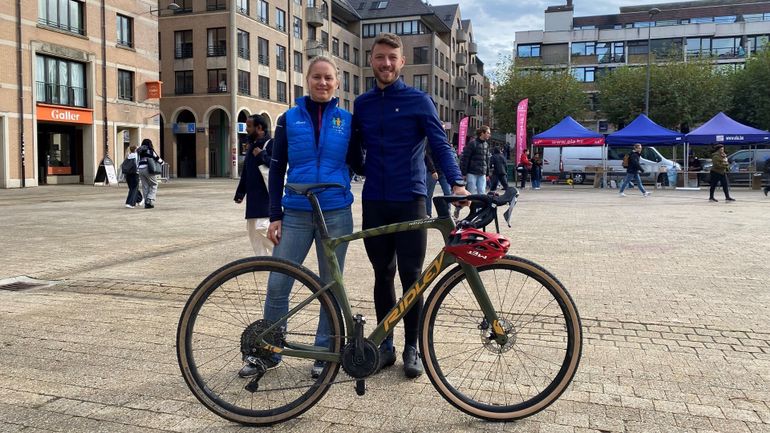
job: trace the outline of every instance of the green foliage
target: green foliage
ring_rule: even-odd
[[[566,71],[523,71],[510,66],[502,68],[498,66],[497,84],[491,103],[498,128],[504,132],[511,133],[516,131],[516,109],[518,104],[522,99],[529,98],[528,130],[538,133],[551,127],[560,121],[566,116],[570,115],[579,119],[587,107],[587,98],[580,84]]]
[[[652,65],[650,73],[650,110],[649,117],[658,124],[671,129],[678,129],[683,122],[692,125],[704,122],[718,112],[727,110],[731,106],[730,80],[727,75],[718,71],[710,63],[694,61],[659,64]],[[644,110],[646,67],[627,67],[620,68],[600,78],[598,82],[600,107],[610,122],[616,124],[629,122]]]
[[[732,88],[733,105],[728,114],[736,120],[764,130],[770,130],[770,49],[766,48],[758,53],[747,61],[744,69],[736,71],[732,76]]]

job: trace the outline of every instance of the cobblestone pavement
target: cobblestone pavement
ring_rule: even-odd
[[[299,418],[272,429],[276,431],[344,431],[687,432],[770,432],[770,259],[769,200],[756,191],[737,190],[737,203],[708,204],[706,192],[659,190],[647,199],[635,193],[620,199],[614,191],[548,186],[538,191],[524,190],[515,213],[516,227],[503,230],[512,240],[512,253],[534,260],[556,274],[574,296],[584,322],[585,344],[581,366],[569,390],[552,407],[524,421],[502,424],[482,422],[461,413],[442,400],[425,377],[407,382],[398,366],[370,379],[367,395],[357,398],[350,383],[336,385],[318,405]],[[242,207],[231,202],[236,183],[228,180],[176,181],[161,185],[156,209],[123,209],[125,188],[62,186],[0,191],[0,279],[23,276],[59,282],[53,286],[16,292],[0,290],[0,432],[144,432],[245,431],[249,429],[223,421],[203,408],[189,393],[178,370],[174,346],[176,323],[187,295],[208,273],[228,262],[250,254]],[[370,296],[372,277],[361,242],[351,244],[345,278],[356,310],[374,317]],[[432,234],[429,249],[438,250],[440,239]],[[355,203],[356,224],[360,226],[360,207]],[[312,254],[307,266],[317,267]]]

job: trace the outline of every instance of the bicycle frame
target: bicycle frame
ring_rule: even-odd
[[[445,243],[454,227],[453,220],[449,216],[391,224],[364,230],[336,238],[329,237],[326,225],[317,198],[312,194],[308,194],[313,210],[315,224],[321,235],[321,247],[330,270],[332,281],[321,289],[301,302],[275,323],[263,331],[258,337],[262,338],[326,291],[331,290],[340,307],[347,332],[354,330],[354,317],[342,279],[342,274],[335,252],[339,245],[356,240],[413,230],[436,229],[442,233]],[[460,265],[465,273],[472,291],[495,335],[496,341],[503,345],[508,338],[499,324],[497,314],[484,288],[476,268],[470,265],[457,261],[453,255],[447,253],[442,249],[426,268],[416,281],[370,334],[368,338],[376,345],[382,343],[392,331],[394,327],[416,303],[425,291],[445,269],[456,263]],[[286,346],[282,348],[265,343],[263,338],[263,348],[282,355],[333,362],[340,362],[340,353],[331,353],[327,348],[286,342]]]

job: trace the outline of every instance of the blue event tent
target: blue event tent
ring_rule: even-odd
[[[588,129],[584,127],[576,121],[570,116],[566,116],[563,120],[549,129],[534,136],[533,141],[534,146],[551,147],[578,146],[600,146],[604,144],[604,136]]]
[[[632,145],[636,143],[647,145],[674,145],[684,143],[684,134],[667,129],[655,123],[644,114],[641,114],[624,128],[607,136],[606,143],[610,146]]]
[[[718,143],[727,145],[734,144],[750,144],[755,143],[770,142],[770,132],[757,129],[740,123],[730,118],[722,112],[720,112],[701,126],[686,135],[686,141],[690,144],[713,144]]]

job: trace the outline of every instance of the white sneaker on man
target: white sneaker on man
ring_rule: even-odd
[[[652,193],[648,192],[645,192],[643,195],[643,197],[647,197]]]
[[[621,192],[617,195],[619,195],[619,197],[626,197],[626,194],[623,192]]]
[[[129,208],[133,209],[135,206],[128,204],[127,205],[126,203],[125,208]]]

